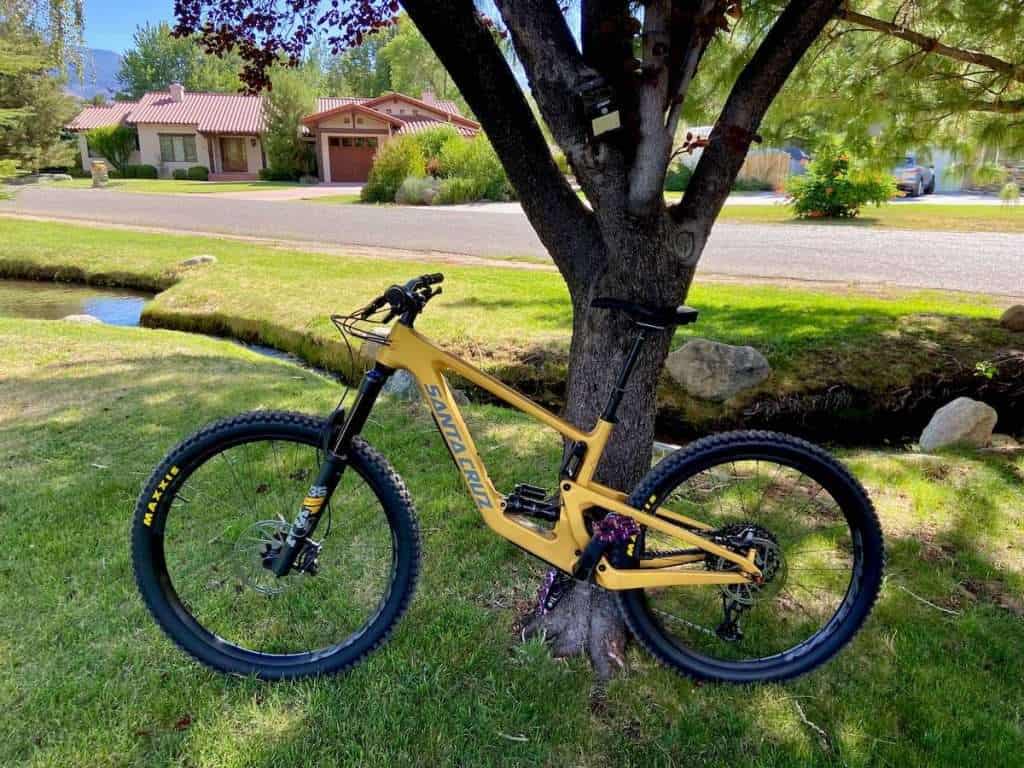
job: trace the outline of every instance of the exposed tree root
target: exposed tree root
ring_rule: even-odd
[[[544,638],[554,656],[559,658],[585,654],[589,659],[599,680],[606,680],[625,669],[625,645],[627,638],[627,630],[611,593],[589,583],[576,582],[548,613],[537,612],[526,624],[523,633],[526,638],[539,636]]]

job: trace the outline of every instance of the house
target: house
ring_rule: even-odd
[[[436,99],[429,90],[418,99],[399,93],[388,93],[375,98],[318,98],[317,112],[304,118],[303,124],[315,143],[319,179],[325,182],[365,182],[377,148],[394,136],[415,133],[444,123],[451,124],[462,136],[475,136],[480,130],[480,124],[462,116],[454,102]]]
[[[66,128],[78,133],[83,168],[94,158],[84,134],[93,128],[123,124],[134,126],[138,134],[137,147],[129,162],[153,165],[162,177],[171,176],[175,169],[199,165],[208,168],[211,180],[255,179],[267,164],[262,140],[265,124],[262,96],[187,92],[180,84],[172,84],[166,92],[147,93],[138,101],[86,107]],[[479,134],[480,124],[461,115],[453,101],[435,99],[433,94],[425,91],[419,99],[399,93],[390,93],[374,98],[319,98],[315,112],[303,119],[303,135],[314,145],[318,177],[325,182],[365,182],[377,149],[394,136],[412,133],[443,123],[450,124],[465,137]]]

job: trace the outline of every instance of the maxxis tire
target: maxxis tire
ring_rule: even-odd
[[[788,680],[811,671],[834,657],[855,635],[869,615],[881,589],[885,557],[882,531],[872,504],[862,486],[839,461],[813,444],[792,436],[762,431],[741,431],[705,437],[668,456],[653,468],[632,493],[628,504],[640,509],[653,497],[707,467],[741,457],[772,458],[798,468],[824,486],[842,508],[851,527],[859,536],[862,555],[859,572],[855,571],[840,610],[815,636],[821,638],[793,657],[782,655],[769,662],[723,662],[681,647],[668,638],[648,610],[644,590],[618,591],[616,597],[624,620],[637,641],[658,660],[682,674],[697,680],[742,683]]]
[[[246,413],[219,421],[200,429],[173,449],[152,474],[137,502],[132,528],[132,556],[136,582],[146,606],[166,635],[189,655],[206,666],[225,673],[275,680],[341,673],[361,661],[385,642],[413,598],[420,565],[420,535],[414,507],[404,483],[382,455],[357,436],[352,443],[347,471],[355,471],[376,494],[391,527],[395,551],[392,578],[386,598],[364,630],[326,653],[313,652],[274,657],[228,644],[201,627],[177,598],[164,564],[161,515],[166,516],[176,492],[202,463],[225,447],[255,439],[285,438],[315,446],[321,445],[325,420],[298,413],[265,411]],[[154,489],[171,478],[154,510],[151,506]]]

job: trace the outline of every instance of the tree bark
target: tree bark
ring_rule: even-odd
[[[567,420],[584,429],[592,428],[603,409],[638,331],[624,314],[590,307],[592,299],[601,296],[624,298],[657,307],[675,306],[685,301],[699,254],[693,251],[693,239],[681,235],[679,229],[663,210],[647,218],[633,219],[621,212],[602,226],[605,270],[569,283],[574,320],[570,351],[565,413]],[[623,666],[626,631],[611,594],[589,583],[576,582],[549,614],[536,614],[526,627],[527,636],[542,635],[557,657],[587,653],[599,678],[606,679]],[[672,337],[672,329],[650,336],[639,358],[620,407],[616,427],[599,466],[596,480],[628,494],[650,468],[655,429],[655,392]]]

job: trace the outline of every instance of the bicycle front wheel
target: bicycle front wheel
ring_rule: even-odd
[[[621,612],[634,635],[658,660],[696,679],[743,683],[788,679],[810,671],[835,655],[855,634],[868,615],[880,589],[884,560],[883,540],[877,516],[862,486],[840,463],[819,448],[796,438],[768,432],[735,432],[705,438],[673,454],[654,467],[629,498],[637,508],[677,513],[711,526],[696,532],[735,552],[753,556],[765,580],[760,584],[631,590],[617,593]],[[656,567],[676,559],[697,570],[736,570],[733,563],[701,552],[659,532],[642,529],[633,552],[634,567]]]
[[[415,513],[405,485],[380,454],[358,437],[352,443],[346,472],[324,511],[316,534],[320,548],[308,547],[289,576],[278,578],[269,567],[275,549],[281,545],[309,487],[318,475],[325,421],[301,414],[257,411],[208,425],[175,448],[154,472],[138,501],[133,528],[133,559],[138,587],[151,613],[168,636],[195,659],[222,672],[278,679],[337,673],[357,663],[384,642],[410,602],[418,573],[420,546]]]

